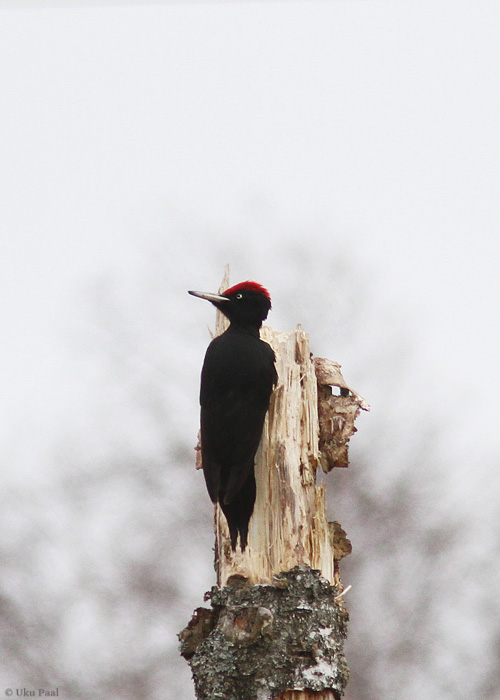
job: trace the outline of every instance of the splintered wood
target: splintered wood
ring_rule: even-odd
[[[370,407],[364,399],[347,385],[340,371],[340,364],[320,357],[313,359],[318,385],[319,440],[320,454],[320,461],[323,471],[328,472],[337,467],[348,467],[348,443],[351,436],[356,430],[354,423],[361,409],[369,411]],[[340,395],[335,395],[332,390],[332,385],[340,389]]]
[[[227,523],[220,509],[216,508],[216,563],[219,585],[225,585],[230,576],[243,576],[253,583],[272,583],[274,575],[300,564],[304,564],[321,571],[322,575],[332,583],[339,585],[338,561],[345,553],[337,552],[326,515],[324,486],[316,485],[316,468],[332,464],[328,454],[321,451],[320,422],[318,415],[318,384],[315,365],[311,358],[308,335],[299,327],[290,333],[280,333],[268,327],[261,329],[261,338],[270,344],[275,351],[278,383],[272,397],[256,459],[257,498],[249,529],[249,542],[245,552],[231,550]],[[335,397],[356,408],[350,411],[350,433],[346,413],[342,414],[341,434],[339,438],[342,453],[346,460],[347,440],[354,430],[354,420],[361,406],[361,397],[354,396],[346,387],[349,396]]]

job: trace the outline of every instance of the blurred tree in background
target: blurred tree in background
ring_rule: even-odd
[[[500,681],[497,662],[500,641],[499,604],[491,586],[499,579],[491,549],[478,547],[470,526],[471,507],[450,501],[448,485],[459,466],[448,464],[441,450],[442,415],[411,393],[413,365],[411,327],[407,309],[382,307],[372,287],[373,277],[347,254],[311,244],[310,233],[288,231],[264,252],[251,245],[252,230],[245,230],[245,247],[233,236],[223,245],[202,251],[156,245],[135,271],[112,274],[93,287],[89,313],[76,332],[79,350],[74,369],[87,377],[83,412],[70,415],[40,484],[21,481],[2,495],[0,597],[0,679],[6,687],[60,688],[60,696],[73,700],[154,700],[167,697],[192,700],[194,693],[187,664],[178,656],[176,636],[215,579],[212,567],[212,510],[200,473],[194,471],[199,370],[209,336],[199,318],[214,322],[208,308],[192,304],[186,293],[187,287],[216,291],[225,261],[236,270],[269,286],[275,307],[268,323],[285,331],[300,323],[310,335],[313,353],[342,362],[345,378],[372,403],[372,413],[359,419],[359,433],[351,442],[351,467],[326,476],[330,516],[340,521],[354,544],[353,554],[343,562],[342,581],[353,586],[345,601],[352,616],[347,651],[351,674],[347,700],[416,700],[424,695],[453,700],[468,697],[489,700],[500,697]]]

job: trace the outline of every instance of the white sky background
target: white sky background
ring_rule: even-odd
[[[86,395],[81,413],[95,410],[83,388],[89,376],[68,350],[76,316],[86,313],[82,301],[98,275],[134,273],[154,246],[169,249],[164,301],[179,317],[189,315],[194,325],[210,323],[213,315],[186,295],[187,288],[215,289],[213,266],[189,265],[189,250],[206,251],[236,225],[232,247],[244,259],[246,225],[266,257],[270,226],[259,234],[258,216],[276,221],[277,234],[286,246],[285,228],[324,230],[329,251],[348,245],[366,273],[374,292],[409,317],[410,339],[417,353],[409,382],[419,396],[449,416],[447,447],[477,479],[498,479],[496,465],[475,455],[494,458],[498,444],[499,245],[499,4],[495,2],[346,2],[125,3],[108,6],[0,7],[1,271],[2,383],[0,412],[10,464],[17,470],[36,466],[36,453],[65,431],[65,418]],[[253,277],[270,286],[278,319],[283,261],[275,257],[276,277],[262,279],[256,264],[233,266],[233,281]],[[189,370],[197,378],[204,349],[202,334]],[[310,319],[327,310],[318,299]],[[308,330],[315,328],[306,315],[297,319]],[[346,358],[341,358],[347,378],[351,373]]]

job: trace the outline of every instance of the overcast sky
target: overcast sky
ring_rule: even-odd
[[[363,268],[371,271],[378,294],[412,317],[412,342],[420,358],[413,377],[421,392],[428,383],[433,402],[447,408],[458,433],[470,431],[466,447],[493,453],[498,444],[499,264],[499,10],[498,2],[445,2],[313,1],[301,2],[121,3],[102,5],[66,2],[66,7],[0,5],[1,273],[2,364],[5,386],[0,398],[0,410],[10,449],[28,424],[35,427],[41,441],[54,438],[80,378],[69,370],[66,342],[74,315],[83,311],[77,303],[99,275],[135,269],[142,253],[164,241],[179,288],[215,288],[219,280],[186,265],[190,249],[207,250],[236,225],[233,244],[244,260],[247,230],[266,256],[270,219],[285,247],[287,226],[326,232],[328,250],[348,246]],[[259,269],[237,263],[232,278],[259,277]],[[276,279],[265,279],[279,304],[281,262],[276,260]],[[170,289],[164,303],[179,304],[179,313],[191,313],[192,299],[172,299]],[[268,221],[262,232],[255,223],[260,215]],[[197,307],[198,321],[209,321]]]

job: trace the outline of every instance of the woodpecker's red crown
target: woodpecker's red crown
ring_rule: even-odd
[[[222,292],[223,295],[231,295],[240,291],[250,291],[257,292],[263,294],[270,302],[271,300],[268,290],[258,283],[251,281],[244,281]]]

